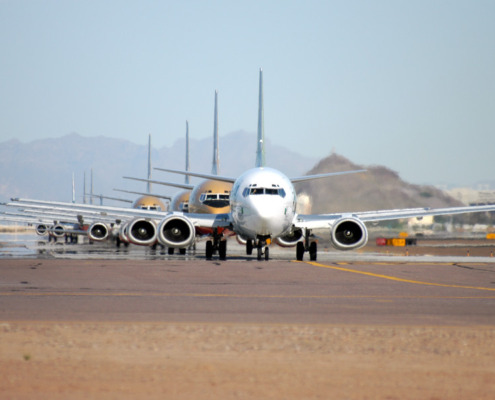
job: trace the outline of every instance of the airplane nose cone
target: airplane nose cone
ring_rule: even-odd
[[[271,202],[261,202],[254,209],[256,213],[257,225],[257,234],[262,235],[278,235],[283,229],[284,219],[284,208],[278,204]]]

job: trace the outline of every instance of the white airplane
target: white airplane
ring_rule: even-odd
[[[260,92],[258,143],[256,167],[247,171],[237,178],[172,170],[166,171],[203,178],[233,183],[230,199],[231,211],[223,214],[209,214],[169,212],[149,212],[145,215],[138,215],[126,224],[129,240],[135,244],[150,245],[158,242],[164,246],[180,248],[189,246],[195,239],[196,228],[227,228],[247,239],[247,251],[249,246],[257,248],[258,259],[269,259],[269,245],[276,240],[297,241],[296,259],[301,260],[307,250],[312,261],[317,259],[317,243],[311,240],[312,229],[327,228],[333,245],[338,250],[349,250],[361,248],[367,243],[368,237],[366,223],[387,220],[420,217],[431,215],[449,215],[474,212],[495,211],[495,205],[430,209],[426,208],[369,211],[363,212],[303,215],[296,212],[296,193],[293,183],[352,173],[364,172],[363,170],[338,172],[293,178],[289,178],[280,171],[265,167],[264,154],[263,127],[260,118],[263,114],[262,95],[262,72],[260,69]],[[18,199],[9,205],[29,204],[36,206],[40,201]],[[226,245],[220,253],[220,258],[226,258]],[[62,207],[59,202],[58,206],[69,210],[72,203],[67,203]]]

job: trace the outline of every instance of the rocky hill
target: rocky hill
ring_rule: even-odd
[[[416,207],[444,207],[462,205],[462,204],[442,191],[432,186],[414,185],[403,181],[395,171],[383,166],[364,166],[353,163],[344,157],[336,154],[332,154],[318,162],[315,167],[308,171],[308,175],[321,173],[364,169],[368,172],[340,176],[301,183],[296,186],[298,193],[304,192],[310,196],[312,203],[312,213],[320,213],[359,211]]]

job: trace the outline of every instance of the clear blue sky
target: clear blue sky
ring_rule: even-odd
[[[414,183],[469,182],[494,178],[493,157],[495,142],[495,1],[398,1],[230,1],[0,1],[0,142],[14,138],[27,142],[38,138],[57,137],[76,132],[84,136],[121,137],[143,145],[151,132],[155,148],[165,146],[184,136],[186,119],[190,122],[191,137],[202,138],[212,135],[214,90],[219,90],[220,136],[237,130],[256,131],[257,119],[258,69],[264,68],[265,132],[270,141],[313,157],[325,157],[334,149],[358,164],[383,164],[399,172],[402,178]]]

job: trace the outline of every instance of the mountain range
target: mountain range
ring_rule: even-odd
[[[76,181],[76,201],[82,201],[84,173],[86,177],[87,192],[90,192],[90,177],[92,169],[94,193],[131,199],[135,197],[114,192],[113,188],[141,191],[145,190],[145,183],[121,179],[125,176],[147,177],[147,146],[134,144],[128,141],[105,137],[84,137],[74,133],[58,138],[38,140],[27,143],[13,140],[0,143],[0,201],[5,201],[12,197],[21,197],[60,201],[70,201],[72,197],[72,173]],[[401,179],[397,173],[383,166],[364,166],[356,164],[337,154],[332,154],[321,160],[306,157],[266,141],[267,164],[291,176],[358,169],[368,169],[365,173],[348,175],[298,184],[296,189],[309,195],[312,201],[312,212],[319,213],[414,207],[435,207],[454,206],[460,203],[440,190],[430,186],[408,184]],[[220,137],[220,174],[234,177],[254,166],[256,143],[255,133],[239,131]],[[152,148],[152,165],[158,167],[185,169],[185,138],[177,141],[171,147]],[[211,171],[213,152],[212,139],[190,139],[191,171]],[[153,179],[183,183],[183,176],[153,170]],[[178,189],[154,185],[153,192],[173,195]],[[105,204],[122,206],[122,204],[105,200]]]
[[[0,143],[0,201],[4,201],[12,197],[22,197],[69,202],[72,198],[72,176],[74,172],[76,187],[76,201],[82,201],[84,173],[86,173],[87,192],[90,192],[90,177],[92,169],[94,193],[117,197],[126,197],[113,191],[113,188],[144,191],[146,187],[145,183],[123,180],[122,176],[147,177],[147,146],[135,144],[131,142],[102,136],[94,137],[86,137],[73,133],[59,138],[36,140],[28,143],[12,140]],[[220,174],[234,177],[255,165],[256,137],[254,133],[239,131],[221,137],[219,141],[220,145]],[[267,162],[273,167],[285,172],[288,176],[299,176],[312,167],[318,160],[302,156],[281,146],[273,145],[268,139],[266,142]],[[170,147],[152,148],[152,166],[184,170],[185,166],[185,138],[174,142]],[[195,139],[190,138],[190,171],[210,172],[212,167],[213,151],[213,142],[211,138]],[[153,171],[153,179],[182,183],[185,179],[179,175]],[[158,193],[173,195],[178,189],[155,185],[152,190]]]

